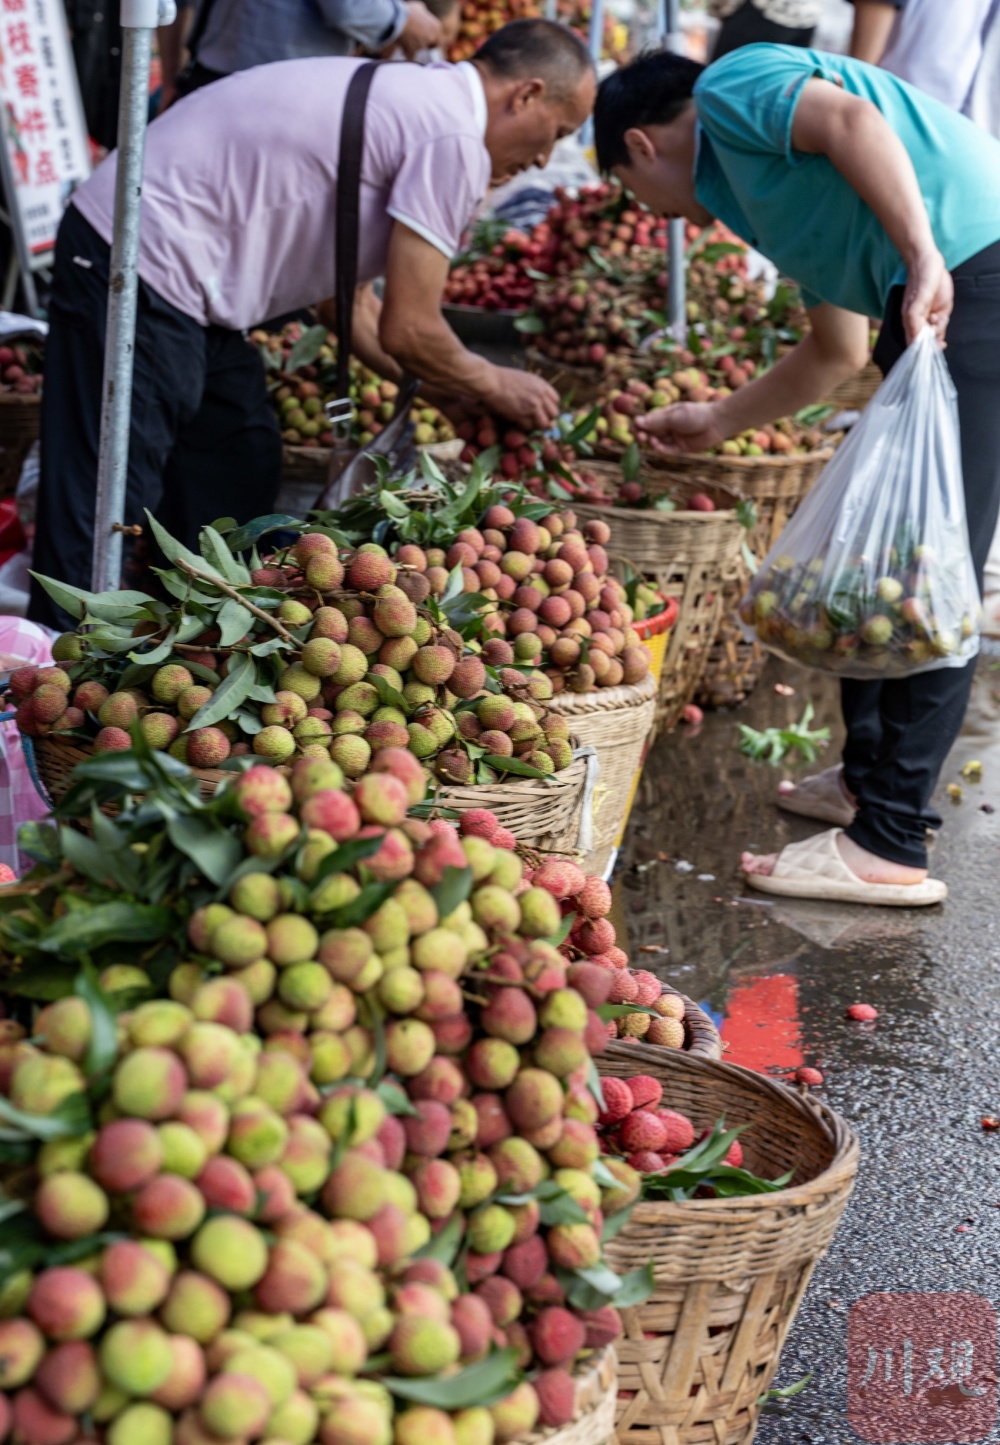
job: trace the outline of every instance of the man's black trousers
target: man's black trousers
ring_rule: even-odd
[[[901,679],[842,682],[842,707],[848,735],[843,755],[845,783],[859,799],[859,814],[846,832],[860,846],[885,859],[915,867],[927,867],[926,830],[940,827],[941,819],[929,804],[942,767],[960,729],[970,694],[976,664],[974,660],[964,667],[947,667]],[[972,553],[980,587],[1000,508],[1000,263],[999,242],[954,269],[955,301],[944,355],[957,391],[964,485]],[[893,290],[874,359],[886,374],[906,347],[901,315],[902,287]]]
[[[215,326],[202,327],[139,280],[125,524],[147,524],[143,508],[149,508],[172,534],[196,549],[199,527],[224,516],[242,522],[272,510],[280,481],[281,445],[277,420],[269,403],[261,359],[240,333]],[[85,589],[90,589],[109,275],[110,248],[71,204],[58,233],[50,308],[41,421],[41,476],[33,570]],[[74,624],[34,581],[28,615],[33,620],[62,629]]]

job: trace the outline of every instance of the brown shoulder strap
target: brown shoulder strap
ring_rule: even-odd
[[[341,134],[337,186],[335,250],[336,277],[337,373],[338,397],[348,397],[354,294],[356,289],[358,269],[361,173],[363,157],[366,107],[370,87],[380,62],[374,61],[360,65],[352,77],[345,97]]]

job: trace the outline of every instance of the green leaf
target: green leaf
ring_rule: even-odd
[[[366,921],[393,894],[396,885],[389,883],[374,883],[364,886],[358,895],[348,903],[327,916],[328,927],[344,929],[358,926]]]
[[[251,631],[255,620],[252,613],[240,603],[228,598],[219,611],[217,618],[217,623],[220,629],[220,646],[229,648],[244,638]],[[276,637],[269,641],[282,646],[282,638]]]
[[[605,1003],[596,1010],[602,1021],[606,1022],[624,1017],[640,1012],[644,1012],[655,1017],[657,1013],[653,1008],[636,1004],[617,1004]]]
[[[540,316],[530,313],[516,319],[513,324],[515,329],[523,334],[534,335],[544,334],[546,330],[546,323]]]
[[[464,1231],[464,1220],[460,1214],[455,1213],[441,1231],[432,1237],[417,1253],[415,1257],[435,1259],[451,1269],[458,1255]]]
[[[440,918],[447,918],[463,902],[470,896],[474,880],[472,867],[458,868],[448,865],[444,870],[440,883],[430,890],[435,900]]]
[[[595,1061],[592,1057],[589,1063],[587,1085],[598,1106],[600,1113],[606,1112],[606,1103],[597,1066]],[[605,1177],[606,1186],[609,1178],[612,1182],[612,1187],[619,1187],[619,1183],[605,1166],[602,1166]],[[594,1178],[598,1178],[595,1170]]]
[[[234,552],[242,552],[247,550],[266,534],[274,531],[290,529],[301,530],[303,524],[301,519],[286,513],[272,513],[257,518],[228,534],[227,539],[230,549]]]
[[[571,446],[576,446],[587,438],[594,429],[601,415],[601,406],[596,406],[567,433],[566,440]]]
[[[91,1019],[91,1039],[84,1063],[85,1074],[89,1078],[102,1073],[114,1063],[118,1053],[117,1016],[109,996],[100,987],[93,964],[85,963],[74,985],[74,993],[87,1004]]]
[[[39,946],[44,952],[79,957],[112,942],[124,943],[157,941],[169,937],[172,930],[171,913],[166,907],[121,901],[101,904],[85,913],[71,912],[56,921],[43,937]]]
[[[169,636],[156,647],[150,650],[133,649],[128,655],[132,663],[152,667],[166,662],[173,652],[173,645],[176,638],[176,629],[171,629]]]
[[[314,891],[330,874],[350,871],[358,864],[378,851],[383,842],[383,834],[376,837],[358,838],[344,842],[323,857],[309,886]]]
[[[317,324],[308,328],[293,346],[286,363],[286,371],[293,372],[304,366],[312,364],[318,356],[321,349],[328,341],[328,334],[325,327]]]
[[[389,517],[399,520],[409,517],[410,510],[406,503],[389,491],[381,490],[378,495],[380,506]]]
[[[382,1101],[390,1115],[397,1116],[419,1116],[419,1112],[411,1102],[403,1089],[396,1084],[389,1080],[383,1079],[376,1087],[375,1092]]]
[[[648,1261],[645,1265],[629,1272],[620,1278],[619,1286],[613,1297],[614,1306],[620,1309],[639,1305],[647,1301],[655,1290],[655,1277],[652,1261]]]
[[[540,1222],[549,1228],[561,1224],[588,1223],[588,1217],[578,1203],[564,1189],[560,1189],[555,1197],[541,1200],[539,1204]]]
[[[641,454],[637,443],[633,441],[627,447],[621,460],[621,470],[623,478],[627,482],[635,481],[639,475],[641,467]]]
[[[18,830],[17,839],[19,849],[37,862],[56,867],[61,857],[58,829],[52,824],[39,822],[30,822],[21,825]]]
[[[147,508],[146,514],[151,531],[156,541],[167,560],[176,566],[179,561],[183,561],[209,577],[219,580],[226,580],[212,565],[185,547],[167,532]]]
[[[382,705],[397,708],[406,716],[410,715],[412,708],[402,694],[391,685],[385,677],[380,674],[370,672],[365,676],[365,681],[370,683],[375,687]]]
[[[518,758],[505,757],[498,755],[487,754],[483,760],[496,770],[530,778],[542,778],[549,776],[538,769]]]
[[[247,654],[240,654],[237,661],[231,663],[230,671],[211,697],[198,711],[190,721],[185,731],[192,731],[229,719],[249,696],[257,680],[257,667],[253,658]]]
[[[143,609],[153,601],[146,594],[133,591],[96,594],[44,576],[32,571],[30,575],[36,579],[57,604],[73,616],[82,621],[88,612],[104,621],[121,621],[140,615]],[[96,605],[100,612],[92,611]]]
[[[85,1094],[79,1093],[67,1097],[50,1115],[36,1116],[25,1113],[11,1105],[7,1099],[0,1094],[0,1119],[12,1126],[19,1134],[42,1140],[81,1137],[89,1131],[92,1123],[89,1105]]]
[[[239,838],[205,818],[178,814],[166,820],[167,833],[174,846],[188,857],[208,880],[220,887],[229,877],[243,855],[243,847]]]
[[[577,915],[574,912],[566,915],[556,933],[548,937],[546,941],[554,947],[558,948],[564,943],[577,919]]]
[[[811,1372],[804,1377],[788,1386],[772,1388],[757,1398],[757,1404],[761,1405],[770,1400],[787,1400],[795,1397],[805,1390],[814,1378],[814,1374]]]
[[[604,1223],[601,1235],[601,1242],[602,1246],[616,1237],[630,1221],[634,1209],[634,1205],[618,1211],[606,1217]]]
[[[384,1377],[379,1381],[395,1397],[449,1411],[494,1404],[514,1388],[519,1378],[516,1352],[510,1348],[493,1352],[485,1359],[470,1365],[447,1377],[417,1379]]]
[[[199,537],[199,546],[205,562],[218,569],[229,582],[239,585],[250,585],[251,579],[248,568],[233,555],[225,539],[211,526],[202,527]]]
[[[590,1166],[590,1171],[594,1180],[603,1187],[613,1188],[617,1190],[621,1189],[621,1181],[614,1176],[600,1158]],[[602,1111],[606,1106],[602,1101],[601,1105]]]

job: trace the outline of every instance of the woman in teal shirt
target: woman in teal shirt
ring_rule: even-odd
[[[1000,143],[957,114],[884,71],[850,59],[784,46],[754,44],[705,67],[669,53],[648,54],[603,82],[594,115],[598,160],[655,213],[706,224],[717,217],[799,283],[810,311],[811,333],[762,378],[717,402],[670,406],[640,422],[654,445],[666,451],[699,451],[821,399],[867,360],[868,317],[884,317],[875,359],[886,372],[926,323],[948,342],[946,358],[958,393],[965,491],[974,560],[980,578],[1000,505]],[[975,663],[899,679],[841,684],[847,736],[842,765],[779,794],[780,807],[839,826],[773,857],[742,856],[748,882],[764,891],[874,903],[924,905],[946,897],[946,885],[927,876],[926,829],[942,822],[929,803],[942,765],[962,723]]]

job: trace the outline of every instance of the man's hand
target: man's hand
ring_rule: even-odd
[[[954,301],[954,290],[952,278],[946,267],[942,255],[936,250],[931,250],[909,263],[902,313],[907,342],[912,343],[925,325],[931,325],[939,341],[943,344]]]
[[[397,39],[408,59],[423,50],[432,49],[439,45],[442,35],[442,26],[440,20],[431,13],[422,0],[411,0],[406,4],[407,22]]]
[[[637,418],[636,427],[651,444],[653,449],[661,454],[694,453],[707,451],[721,444],[729,433],[722,427],[717,403],[678,403]]]
[[[497,367],[497,383],[484,398],[491,410],[518,422],[527,429],[548,428],[554,424],[560,412],[560,399],[555,389],[539,375],[513,368]]]

